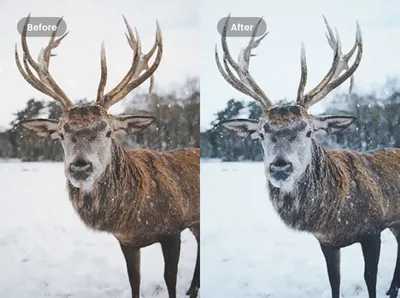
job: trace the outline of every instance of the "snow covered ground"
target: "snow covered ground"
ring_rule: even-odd
[[[201,239],[202,253],[201,272],[203,297],[211,298],[218,297],[241,298],[245,297],[274,298],[330,298],[330,289],[323,256],[317,241],[312,235],[289,230],[280,220],[273,209],[266,194],[262,163],[231,163],[203,162],[201,166],[201,202],[202,222]],[[368,297],[363,277],[363,260],[360,246],[356,244],[342,250],[341,270],[342,274],[342,297]],[[388,230],[382,233],[382,245],[377,290],[379,298],[384,297],[390,283],[394,269],[397,247],[396,240]]]
[[[118,243],[113,236],[103,233],[96,233],[86,228],[75,213],[67,197],[62,163],[34,163],[0,162],[0,297],[13,298],[65,297],[74,298],[130,297],[130,290],[123,256]],[[163,277],[163,260],[160,246],[156,244],[142,250],[142,297],[168,297]],[[178,280],[178,297],[183,297],[190,284],[194,269],[197,245],[194,238],[190,232],[184,231],[182,238],[182,249]]]

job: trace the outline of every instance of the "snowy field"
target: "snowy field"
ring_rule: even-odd
[[[86,228],[75,213],[67,197],[62,163],[24,163],[0,161],[0,186],[1,190],[0,205],[0,297],[12,298],[68,297],[73,298],[130,297],[130,289],[123,256],[117,241],[113,236],[103,233],[96,233]],[[141,288],[143,297],[168,297],[163,277],[163,260],[160,246],[156,244],[142,250],[142,281]],[[178,280],[178,297],[183,297],[190,284],[194,269],[197,245],[194,238],[190,232],[184,231],[182,238],[182,249]]]
[[[201,173],[202,226],[201,235],[202,255],[201,272],[203,297],[211,298],[218,297],[241,298],[245,297],[274,298],[330,298],[330,288],[323,256],[317,241],[312,235],[289,230],[280,220],[273,209],[266,194],[262,163],[231,163],[201,162]],[[360,244],[355,244],[342,250],[341,270],[342,274],[342,297],[368,297],[363,277],[363,260]],[[389,287],[394,269],[397,247],[396,240],[388,230],[382,233],[382,245],[377,288],[377,297],[388,297],[384,294]]]

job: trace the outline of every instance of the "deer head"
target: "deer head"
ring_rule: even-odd
[[[160,64],[163,50],[161,31],[157,22],[157,28],[155,42],[151,50],[146,55],[142,54],[140,38],[135,27],[136,38],[131,28],[124,17],[125,24],[128,32],[126,36],[133,53],[133,58],[130,69],[118,85],[104,95],[104,91],[107,79],[107,67],[104,43],[101,48],[101,76],[97,94],[97,99],[89,105],[77,106],[72,103],[64,92],[57,84],[49,72],[50,58],[54,55],[50,52],[59,45],[61,41],[69,32],[56,39],[56,30],[52,35],[48,44],[40,53],[37,62],[31,57],[26,40],[27,27],[30,19],[28,15],[21,37],[21,41],[23,52],[23,65],[21,64],[16,45],[15,52],[15,60],[20,73],[29,84],[39,91],[49,96],[58,102],[62,109],[62,114],[59,120],[41,119],[23,120],[19,124],[38,137],[52,139],[60,139],[65,157],[64,163],[66,177],[75,187],[89,189],[95,180],[104,172],[111,160],[112,154],[112,143],[118,135],[136,133],[146,128],[155,121],[155,117],[149,116],[116,116],[109,114],[107,110],[122,99],[135,88],[151,77],[149,93],[151,93],[153,86],[153,74]],[[157,49],[157,54],[153,64],[149,67],[149,61]]]
[[[224,54],[223,59],[224,68],[221,64],[216,46],[215,57],[218,69],[226,81],[239,91],[251,97],[258,102],[262,110],[262,116],[259,120],[237,119],[221,121],[220,125],[235,136],[245,138],[260,139],[263,148],[266,177],[274,186],[288,191],[292,189],[294,183],[305,171],[312,160],[313,140],[319,134],[329,134],[341,131],[347,127],[355,121],[355,117],[349,116],[316,116],[309,114],[307,110],[313,105],[321,100],[334,89],[351,77],[359,65],[362,55],[362,40],[361,31],[357,22],[356,40],[354,45],[347,55],[343,55],[338,31],[334,32],[324,17],[325,23],[328,31],[327,40],[334,53],[332,65],[328,72],[318,85],[304,95],[304,91],[307,79],[307,70],[305,49],[303,43],[301,49],[301,77],[298,89],[296,103],[288,106],[274,106],[268,97],[257,84],[249,72],[249,63],[252,49],[256,48],[269,32],[255,40],[255,36],[260,22],[256,25],[249,43],[239,54],[238,62],[233,60],[229,51],[226,40],[226,35],[229,18],[228,16],[221,37],[222,46]],[[349,67],[349,61],[357,49],[357,54],[353,64]],[[353,85],[353,78],[351,78],[350,92]],[[232,69],[238,74],[235,75]]]

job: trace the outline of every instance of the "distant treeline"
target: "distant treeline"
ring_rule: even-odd
[[[125,108],[122,114],[151,115],[158,117],[156,122],[144,131],[132,136],[127,136],[122,139],[124,146],[131,148],[141,147],[159,150],[168,150],[185,147],[200,147],[200,100],[199,79],[191,78],[182,86],[178,89],[162,95],[153,93],[149,99],[148,94],[136,95],[129,100],[125,101]],[[59,161],[63,160],[63,153],[59,141],[45,140],[32,136],[17,124],[22,120],[43,117],[58,120],[61,110],[56,102],[30,99],[24,109],[17,112],[9,130],[0,133],[0,158],[16,158],[28,161],[48,160]],[[81,100],[78,104],[86,104],[87,100]]]
[[[374,94],[360,95],[356,94],[348,95],[336,95],[333,99],[329,99],[324,114],[355,115],[357,118],[356,122],[342,132],[335,135],[327,136],[320,141],[329,148],[345,148],[366,151],[379,148],[392,147],[400,148],[400,88],[392,87],[396,85],[393,82],[388,85],[387,91],[385,96],[381,97]],[[242,101],[232,99],[228,101],[226,108],[216,114],[216,118],[211,124],[212,128],[201,133],[201,154],[202,158],[217,158],[226,161],[239,161],[246,160],[261,161],[263,157],[261,145],[258,140],[252,140],[250,139],[242,140],[232,136],[218,126],[219,121],[227,119],[238,118],[247,116],[252,119],[257,119],[261,116],[261,111],[257,104],[253,102],[245,105]],[[279,104],[287,104],[287,100],[282,100]]]

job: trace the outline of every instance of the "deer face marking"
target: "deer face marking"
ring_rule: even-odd
[[[310,161],[311,157],[311,143],[310,132],[311,126],[306,117],[304,121],[299,114],[294,114],[289,112],[289,108],[277,108],[272,110],[269,119],[261,119],[260,123],[261,125],[259,135],[264,152],[265,172],[268,178],[275,187],[282,187],[287,184],[291,184],[293,180],[299,177]],[[281,118],[277,118],[274,122],[275,112],[282,113]]]
[[[102,174],[109,163],[111,159],[111,150],[112,148],[111,137],[113,130],[111,119],[100,107],[94,106],[85,106],[72,108],[65,119],[60,120],[59,138],[63,147],[65,158],[65,174],[69,181],[76,187],[86,187],[89,185]]]
[[[287,187],[291,188],[293,181],[298,178],[305,169],[311,158],[311,138],[307,134],[311,128],[306,112],[303,108],[296,106],[289,106],[285,107],[276,107],[269,110],[265,118],[260,119],[259,124],[260,124],[259,135],[264,152],[265,172],[269,180],[275,187]]]
[[[64,162],[65,173],[68,180],[76,187],[90,190],[92,185],[103,173],[111,161],[113,147],[112,143],[115,137],[120,135],[137,132],[144,129],[154,122],[155,117],[149,116],[113,116],[107,113],[105,109],[99,106],[93,105],[86,105],[88,106],[73,107],[58,121],[53,120],[39,119],[28,120],[20,123],[26,128],[35,135],[40,137],[60,140],[62,145],[65,157]]]
[[[99,178],[106,169],[112,159],[112,154],[114,135],[138,132],[144,129],[154,122],[155,117],[149,116],[112,116],[106,112],[110,107],[120,101],[133,90],[149,78],[150,82],[149,94],[151,93],[154,82],[153,74],[160,64],[163,52],[163,46],[161,30],[157,22],[156,40],[151,50],[147,54],[142,53],[140,38],[134,34],[132,29],[124,17],[125,24],[128,32],[126,35],[129,45],[133,52],[132,64],[128,72],[117,86],[105,94],[104,92],[107,79],[107,64],[104,44],[102,45],[100,58],[101,76],[97,92],[97,98],[92,104],[84,106],[75,106],[51,75],[49,71],[50,59],[53,55],[51,51],[56,48],[69,32],[57,38],[55,30],[48,44],[41,52],[37,62],[32,58],[28,49],[27,38],[27,32],[30,16],[27,16],[21,35],[21,42],[24,55],[24,63],[20,62],[17,46],[15,50],[15,59],[17,67],[24,79],[37,90],[51,97],[59,103],[62,110],[62,116],[59,121],[46,119],[36,119],[19,122],[20,124],[34,134],[40,137],[54,139],[60,139],[65,155],[65,172],[68,179],[75,187],[90,190],[93,182]],[[149,65],[149,60],[156,54],[153,64]]]
[[[302,106],[285,106],[283,107],[272,107],[260,120],[238,119],[224,121],[220,123],[227,131],[238,137],[245,138],[250,137],[254,139],[259,139],[263,148],[264,154],[265,174],[267,179],[272,185],[290,193],[293,187],[293,183],[298,180],[312,161],[312,141],[317,134],[338,132],[345,128],[353,122],[356,118],[349,116],[310,116]]]
[[[231,56],[226,39],[229,20],[229,15],[221,33],[221,42],[224,55],[222,64],[220,60],[217,46],[215,50],[215,58],[218,69],[224,79],[237,90],[251,97],[259,103],[264,116],[258,120],[238,119],[219,122],[223,127],[235,135],[242,138],[250,137],[261,140],[264,151],[265,171],[267,179],[275,186],[289,192],[293,189],[293,184],[304,172],[312,161],[313,139],[316,133],[333,133],[341,130],[353,123],[356,117],[346,116],[312,116],[306,112],[310,107],[320,101],[333,90],[350,78],[350,91],[352,90],[353,74],[359,66],[362,57],[363,49],[361,30],[357,22],[356,40],[352,48],[347,54],[343,54],[339,35],[336,30],[336,34],[324,17],[325,24],[328,31],[327,36],[329,45],[335,54],[331,67],[326,75],[315,88],[311,89],[307,94],[304,93],[308,74],[305,48],[302,44],[301,53],[301,76],[297,94],[296,104],[277,108],[257,83],[249,72],[250,58],[255,55],[251,52],[259,46],[262,40],[267,36],[268,32],[256,39],[256,33],[261,20],[256,24],[249,42],[241,51],[236,62]],[[351,58],[357,51],[353,65],[348,64]]]

